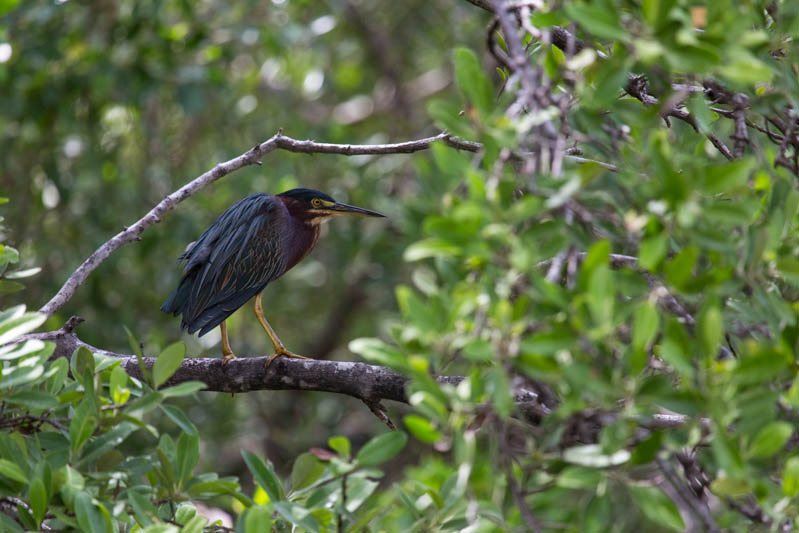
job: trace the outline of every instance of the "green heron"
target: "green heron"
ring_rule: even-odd
[[[380,213],[336,202],[331,196],[316,190],[299,187],[274,196],[262,193],[250,195],[228,208],[178,259],[184,263],[184,274],[177,288],[160,308],[164,313],[182,314],[181,328],[192,334],[198,330],[200,337],[219,325],[221,330],[223,365],[235,357],[230,347],[225,320],[255,295],[254,312],[272,342],[275,352],[266,362],[267,368],[277,356],[304,358],[287,350],[263,315],[261,291],[272,281],[280,277],[307,256],[317,242],[321,223],[330,218],[343,215],[371,217],[384,217]]]

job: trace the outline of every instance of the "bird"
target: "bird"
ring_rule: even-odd
[[[256,193],[241,199],[226,210],[197,240],[190,244],[178,259],[183,265],[183,275],[177,287],[161,307],[162,312],[175,316],[182,315],[181,329],[202,336],[220,325],[222,348],[222,365],[226,364],[235,357],[229,342],[226,319],[254,297],[254,313],[273,344],[274,352],[266,361],[266,368],[279,356],[302,359],[309,359],[287,350],[263,314],[261,293],[266,286],[283,275],[306,257],[317,243],[322,222],[338,216],[385,217],[378,212],[337,202],[328,194],[309,188],[296,188],[275,195]]]

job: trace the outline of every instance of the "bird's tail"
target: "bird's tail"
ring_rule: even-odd
[[[170,295],[161,307],[161,311],[176,316],[183,313],[191,292],[195,276],[193,271],[183,277],[178,286]]]

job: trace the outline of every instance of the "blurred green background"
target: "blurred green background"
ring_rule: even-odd
[[[139,218],[167,194],[222,161],[232,158],[283,128],[285,135],[336,143],[377,143],[418,138],[435,132],[424,106],[437,93],[452,97],[451,47],[463,43],[480,50],[489,15],[468,4],[447,1],[371,2],[345,1],[202,2],[133,0],[82,2],[31,1],[7,14],[0,26],[0,41],[10,46],[10,57],[0,57],[1,194],[12,200],[2,208],[7,243],[20,249],[23,265],[43,267],[22,292],[2,296],[4,307],[19,303],[38,308],[53,296],[71,271],[102,243]],[[384,212],[388,220],[338,220],[326,226],[314,254],[264,292],[266,314],[289,349],[319,358],[356,359],[346,348],[350,338],[380,335],[396,316],[395,285],[410,278],[401,256],[407,244],[420,238],[418,211],[438,204],[432,158],[428,153],[379,157],[310,156],[277,151],[267,156],[262,167],[244,168],[194,195],[143,234],[143,241],[125,246],[100,266],[67,304],[45,326],[54,330],[73,314],[87,319],[78,331],[85,342],[114,351],[130,352],[123,324],[135,331],[149,356],[176,339],[185,341],[192,356],[218,356],[218,331],[199,339],[180,334],[179,321],[157,310],[180,278],[177,256],[229,205],[251,192],[276,193],[295,186],[320,188],[340,200]],[[203,405],[188,400],[184,406],[203,434],[204,458],[212,458],[219,473],[238,473],[243,466],[239,451],[244,445],[264,451],[283,472],[297,452],[325,443],[330,434],[348,434],[356,445],[380,427],[370,412],[353,399],[326,394],[264,391],[236,398],[203,392]],[[268,354],[270,346],[247,305],[229,321],[234,352],[243,356]]]

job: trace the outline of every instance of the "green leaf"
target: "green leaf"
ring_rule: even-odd
[[[62,499],[68,506],[74,506],[74,501],[77,494],[85,488],[85,479],[78,471],[68,465],[66,465],[61,472],[64,480],[60,488],[59,492]]]
[[[608,266],[603,264],[596,267],[590,275],[588,286],[588,305],[594,320],[598,325],[606,325],[611,323],[613,319],[614,306],[615,300],[615,291],[613,274]]]
[[[3,375],[0,384],[0,389],[9,389],[13,387],[20,387],[31,383],[37,380],[44,375],[45,367],[43,362],[37,363],[35,356],[25,361],[26,365],[30,364],[30,366],[19,365],[10,368],[10,372]]]
[[[20,344],[10,344],[0,348],[0,360],[12,360],[21,358],[41,351],[54,349],[54,343],[45,343],[36,339],[32,339]]]
[[[651,487],[628,485],[628,490],[641,511],[655,525],[676,531],[685,531],[685,526],[679,511],[674,502],[659,489]]]
[[[655,339],[659,330],[659,316],[655,303],[649,300],[646,300],[637,306],[634,312],[633,323],[633,333],[632,344],[635,354],[634,364],[631,365],[631,372],[636,375],[643,370],[646,365],[647,353]]]
[[[730,193],[746,185],[749,176],[753,170],[755,165],[755,160],[752,158],[746,158],[741,160],[720,165],[709,165],[705,167],[704,179],[701,186],[701,190],[707,194]]]
[[[793,433],[793,426],[786,422],[780,422],[776,421],[768,424],[760,430],[749,449],[749,454],[754,457],[763,458],[769,457],[780,451],[785,445]]]
[[[348,347],[350,351],[373,363],[394,368],[405,368],[408,366],[406,354],[400,350],[383,342],[382,340],[374,338],[359,338],[351,341]]]
[[[640,242],[638,261],[641,267],[652,272],[656,271],[659,265],[667,253],[669,235],[664,232],[648,237]]]
[[[0,15],[3,15],[7,13],[11,10],[15,8],[19,2],[19,0],[2,0],[0,3]],[[0,198],[0,204],[8,203],[8,198]]]
[[[78,523],[84,533],[106,533],[106,525],[102,514],[98,511],[93,503],[92,498],[88,493],[80,491],[75,496],[75,512]]]
[[[697,320],[699,332],[704,354],[708,356],[714,356],[718,351],[720,345],[724,337],[724,325],[721,311],[715,301],[712,300],[707,302],[701,311]]]
[[[678,372],[684,376],[692,376],[694,371],[693,362],[693,355],[690,345],[684,326],[674,319],[667,319],[664,330],[664,337],[655,350],[657,355],[661,357],[672,367]]]
[[[466,97],[470,104],[477,108],[482,114],[486,114],[493,108],[494,98],[493,90],[490,82],[484,73],[474,52],[467,48],[459,47],[454,50],[453,58],[456,82],[459,89]]]
[[[184,483],[190,479],[199,459],[199,438],[196,433],[192,434],[185,432],[180,435],[177,442],[176,457],[177,474],[180,482]]]
[[[616,466],[627,462],[631,456],[630,452],[626,449],[622,449],[612,454],[607,454],[603,452],[601,446],[596,444],[590,444],[567,448],[563,453],[563,460],[570,463],[583,466],[598,468],[605,468],[611,466]]]
[[[749,53],[739,48],[732,55],[732,59],[718,69],[720,74],[729,80],[742,85],[768,84],[774,75],[774,71],[765,63],[761,61]]]
[[[764,350],[753,354],[741,357],[736,363],[733,372],[733,377],[735,382],[741,384],[746,384],[763,383],[788,369],[794,363],[782,353],[768,350]]]
[[[206,389],[208,387],[205,383],[198,381],[187,381],[171,387],[164,388],[159,391],[163,396],[164,398],[175,397],[180,397],[190,395],[196,392]]]
[[[265,463],[257,456],[246,450],[242,450],[242,455],[248,467],[254,478],[258,483],[266,492],[269,497],[271,502],[277,502],[285,500],[285,493],[281,482],[270,465]]]
[[[395,456],[405,445],[407,441],[407,436],[404,432],[394,431],[379,435],[368,442],[360,449],[355,459],[356,464],[360,466],[373,466],[384,462]]]
[[[98,421],[97,417],[91,414],[91,405],[87,402],[82,402],[75,411],[70,424],[69,434],[70,440],[70,448],[73,453],[77,454],[91,436],[98,425]]]
[[[0,475],[4,476],[15,481],[28,484],[28,478],[20,467],[16,464],[8,459],[0,458]]]
[[[23,528],[13,519],[9,516],[4,513],[0,513],[0,530],[10,533],[23,533]]]
[[[0,264],[5,265],[9,263],[19,263],[19,254],[18,250],[10,246],[6,245],[0,245]]]
[[[17,282],[11,281],[4,279],[0,279],[0,294],[11,294],[19,291],[25,289],[25,285]]]
[[[311,485],[323,475],[326,467],[312,454],[307,452],[298,456],[294,463],[290,477],[292,490],[296,492]]]
[[[19,270],[15,271],[6,273],[4,276],[5,279],[22,279],[33,276],[39,273],[42,269],[39,267],[34,267],[29,269]]]
[[[586,30],[598,38],[602,38],[622,41],[627,39],[627,34],[619,23],[618,17],[621,12],[616,10],[606,9],[601,6],[570,2],[563,6],[568,17],[576,22]]]
[[[591,276],[596,269],[601,266],[608,265],[609,258],[611,250],[610,242],[606,240],[602,240],[593,244],[588,251],[580,269],[581,282],[585,288],[590,281]]]
[[[284,518],[296,527],[300,531],[310,531],[315,533],[319,531],[319,525],[314,516],[310,514],[310,511],[302,506],[288,502],[278,502],[274,504],[275,510]]]
[[[20,316],[5,320],[0,323],[0,346],[7,344],[21,336],[34,330],[46,321],[47,315],[36,313],[25,313]]]
[[[205,527],[208,523],[208,519],[203,516],[197,515],[192,518],[180,529],[180,533],[203,533]]]
[[[462,350],[463,356],[471,361],[478,362],[488,362],[493,360],[495,355],[493,346],[490,342],[484,339],[474,339],[465,345]]]
[[[156,509],[150,501],[149,497],[140,490],[136,489],[130,489],[125,493],[126,499],[133,511],[137,522],[142,526],[147,527],[153,525],[157,519],[158,514]]]
[[[130,390],[126,387],[128,380],[128,375],[121,366],[116,366],[111,372],[109,380],[109,388],[110,396],[114,404],[121,405],[127,402],[131,394]]]
[[[182,342],[178,342],[169,346],[163,350],[156,360],[153,366],[153,384],[156,389],[170,378],[180,366],[185,356],[186,348]]]
[[[404,416],[403,421],[407,429],[420,441],[426,443],[432,443],[438,441],[443,437],[441,433],[437,431],[429,420],[418,415],[412,414]]]
[[[335,436],[328,439],[328,444],[330,448],[338,453],[340,457],[346,460],[349,460],[351,452],[350,442],[346,437],[340,436]]]
[[[363,478],[357,478],[349,480],[347,488],[347,495],[346,510],[353,514],[361,506],[366,499],[374,493],[379,484],[377,481],[375,481]]]
[[[164,404],[159,405],[163,412],[176,424],[185,432],[194,435],[198,435],[198,431],[196,427],[183,410],[176,406]]]
[[[799,456],[792,456],[785,463],[782,474],[782,488],[784,494],[791,497],[795,497],[799,495]]]
[[[722,431],[716,430],[711,441],[711,449],[720,469],[724,469],[727,475],[736,478],[742,478],[744,475],[744,465],[738,445]]]
[[[37,524],[41,524],[47,510],[48,498],[47,491],[42,478],[38,477],[33,479],[29,488],[29,503],[34,515],[35,520]]]
[[[752,491],[752,487],[744,480],[727,477],[720,477],[712,481],[710,489],[716,496],[727,498],[734,498],[744,496]]]
[[[498,415],[502,417],[508,417],[513,407],[514,400],[508,376],[505,370],[501,365],[497,365],[490,371],[489,378],[491,389],[492,402]]]
[[[85,465],[90,463],[108,451],[117,447],[132,433],[138,428],[135,424],[128,422],[121,422],[111,429],[88,442],[83,450],[79,465]]]
[[[37,410],[51,409],[61,405],[57,398],[50,394],[34,390],[22,390],[12,394],[5,399],[7,403],[18,405],[28,409]]]
[[[684,248],[665,268],[666,278],[669,283],[681,289],[692,276],[693,270],[698,258],[699,252],[698,247],[691,245]]]
[[[273,530],[271,526],[272,522],[271,518],[272,512],[272,508],[268,506],[255,506],[248,508],[243,517],[244,523],[244,533],[260,533]]]
[[[146,413],[159,406],[163,402],[164,398],[163,394],[160,391],[148,393],[127,404],[124,409],[125,413],[135,417],[140,417]]]
[[[88,375],[93,375],[95,371],[95,363],[93,355],[86,347],[79,347],[73,355],[72,362],[73,372],[77,375],[81,377]]]
[[[597,469],[579,466],[568,466],[559,473],[556,483],[558,487],[570,489],[593,489],[597,487],[605,477],[602,471]]]
[[[197,516],[197,509],[193,504],[189,503],[183,503],[176,508],[175,515],[175,520],[178,524],[183,525],[187,524],[190,520]]]
[[[145,364],[141,344],[132,332],[127,326],[123,326],[127,336],[131,348],[137,359],[137,362],[144,382],[152,385],[152,376],[150,371]]]
[[[33,514],[29,510],[29,508],[21,503],[18,503],[16,507],[16,512],[17,516],[24,527],[29,530],[34,530],[38,529],[39,524],[36,523]]]
[[[404,252],[403,257],[406,262],[413,262],[433,257],[448,258],[460,255],[462,251],[460,247],[446,240],[438,238],[428,238],[412,244]]]

